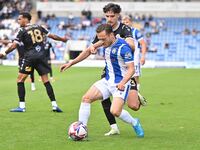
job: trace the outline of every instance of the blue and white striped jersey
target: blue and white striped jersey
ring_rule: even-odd
[[[105,78],[107,80],[111,83],[115,84],[120,82],[123,78],[125,75],[127,71],[126,63],[134,62],[134,56],[133,52],[130,47],[126,42],[126,41],[120,38],[117,38],[115,43],[113,44],[109,47],[104,49],[104,56],[106,65],[105,72],[106,75]]]

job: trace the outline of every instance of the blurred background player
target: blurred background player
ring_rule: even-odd
[[[19,57],[18,60],[18,66],[20,67],[22,64],[23,59],[24,55],[24,46],[22,42],[21,43],[17,45],[18,57]],[[36,90],[35,83],[34,70],[34,68],[30,74],[31,88],[32,91],[35,91]],[[0,43],[7,45],[10,43],[12,43],[12,40],[8,40],[4,39],[6,40],[0,39]]]
[[[135,45],[134,57],[135,71],[134,77],[136,81],[137,85],[137,88],[139,92],[140,85],[139,80],[140,75],[141,77],[141,65],[144,65],[145,63],[145,55],[147,50],[147,46],[142,34],[141,33],[139,30],[133,27],[133,22],[131,18],[129,17],[131,16],[124,16],[122,19],[122,23],[126,24],[127,25],[132,28],[132,33]],[[143,105],[146,105],[146,103],[143,103]],[[140,51],[141,53],[141,58],[140,55]]]
[[[18,33],[15,40],[12,43],[5,52],[1,53],[0,54],[0,58],[4,57],[4,56],[12,51],[22,42],[24,45],[24,57],[22,61],[22,66],[21,64],[20,69],[17,80],[17,84],[19,100],[19,107],[9,110],[12,112],[24,112],[26,111],[25,106],[25,89],[24,82],[28,75],[29,74],[31,73],[33,68],[37,70],[38,73],[41,77],[43,82],[46,89],[47,94],[49,97],[51,101],[52,106],[52,110],[55,112],[62,112],[62,110],[58,107],[54,93],[53,86],[52,88],[51,84],[48,79],[48,73],[51,71],[47,62],[47,58],[45,57],[44,42],[44,35],[55,40],[66,42],[67,41],[66,37],[60,37],[54,34],[48,33],[50,32],[41,26],[36,24],[30,24],[31,19],[32,17],[29,13],[25,12],[19,14],[18,18],[18,22],[20,26]]]

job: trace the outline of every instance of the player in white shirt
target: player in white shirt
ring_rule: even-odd
[[[87,125],[90,114],[91,103],[95,101],[100,99],[102,100],[107,98],[113,95],[113,99],[110,111],[115,117],[117,117],[132,126],[136,133],[137,137],[144,137],[144,132],[139,120],[139,119],[132,117],[127,111],[122,108],[127,100],[127,106],[128,105],[131,109],[131,101],[127,99],[129,93],[130,87],[130,80],[134,73],[134,57],[133,52],[129,45],[122,39],[116,38],[112,29],[111,25],[107,24],[103,24],[98,26],[96,30],[98,39],[103,42],[104,52],[104,57],[106,65],[105,73],[105,77],[98,81],[93,84],[88,91],[84,94],[79,111],[79,121],[80,121]],[[65,65],[61,66],[61,72],[67,69],[76,63],[72,61]]]

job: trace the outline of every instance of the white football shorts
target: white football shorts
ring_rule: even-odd
[[[104,100],[110,97],[111,96],[115,97],[119,97],[123,99],[125,102],[126,100],[127,99],[130,88],[130,82],[128,82],[125,86],[125,87],[124,91],[122,91],[118,90],[116,86],[118,84],[112,84],[104,78],[94,83],[94,86],[99,89],[102,94],[103,98],[103,100]]]

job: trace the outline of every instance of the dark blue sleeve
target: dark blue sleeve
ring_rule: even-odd
[[[120,52],[122,59],[123,57],[123,59],[125,63],[128,62],[133,62],[134,60],[134,55],[132,49],[129,47],[131,46],[125,45],[123,46],[122,46],[121,50],[121,54]]]

